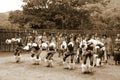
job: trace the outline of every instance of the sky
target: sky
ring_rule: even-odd
[[[22,7],[21,7],[24,3],[23,4],[22,0],[0,0],[0,13],[2,13],[10,11],[18,10],[22,10]]]

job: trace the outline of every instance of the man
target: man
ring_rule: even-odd
[[[41,52],[40,56],[43,61],[46,62],[46,57],[48,49],[48,46],[49,42],[42,41],[41,46]]]
[[[72,69],[76,68],[75,67],[75,63],[74,58],[75,55],[74,50],[74,44],[73,39],[70,39],[70,43],[69,41],[67,48],[67,52],[63,58],[63,64],[66,64],[66,59],[70,56],[71,57],[70,60],[70,66],[68,63],[66,68],[66,65],[65,68]]]
[[[21,52],[23,49],[22,39],[21,38],[17,38],[16,41],[15,41],[17,46],[16,47],[14,55],[15,57],[16,63],[21,62]]]
[[[48,52],[46,58],[48,63],[47,67],[53,67],[53,57],[56,52],[56,45],[54,41],[52,41],[49,43]]]
[[[63,41],[61,45],[60,46],[59,53],[59,57],[64,56],[64,54],[67,50],[67,45],[66,41]]]
[[[77,60],[79,64],[80,60],[81,57],[81,61],[82,59],[82,52],[83,54],[85,50],[86,52],[87,44],[87,43],[85,39],[83,37],[79,43],[78,49],[77,52]]]
[[[101,66],[101,61],[104,56],[104,51],[105,53],[104,48],[104,46],[100,44],[97,44],[95,48],[97,50],[95,51],[96,57],[93,59],[95,59],[95,63],[94,66]]]
[[[93,70],[93,56],[94,52],[93,49],[94,51],[94,46],[92,42],[90,42],[90,40],[91,38],[87,36],[85,40],[86,40],[86,43],[84,45],[84,49],[83,47],[84,51],[82,53],[82,57],[83,61],[81,66],[82,68],[82,72],[84,73],[88,72],[92,72]],[[90,62],[90,64],[87,63],[87,59],[89,58]],[[86,45],[88,46],[85,46]]]
[[[35,37],[33,40],[31,51],[31,56],[32,64],[39,65],[41,60],[40,56],[39,58],[40,53],[40,51],[39,53],[40,48],[37,42],[35,42]]]

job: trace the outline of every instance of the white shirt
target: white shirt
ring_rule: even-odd
[[[67,49],[67,44],[64,40],[63,43],[61,45],[61,49],[63,49],[62,46],[64,46],[64,49]]]
[[[49,47],[48,46],[48,44],[44,42],[44,43],[41,44],[42,48],[44,47],[45,48]]]
[[[53,43],[52,41],[49,45],[49,46],[53,46],[55,49],[56,45],[54,42]]]

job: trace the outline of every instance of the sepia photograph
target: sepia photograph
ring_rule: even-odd
[[[0,80],[120,80],[120,0],[0,0]]]

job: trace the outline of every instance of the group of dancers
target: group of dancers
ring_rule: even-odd
[[[108,37],[105,35],[101,37],[95,34],[91,35],[86,35],[76,34],[70,33],[72,34],[48,34],[44,32],[43,34],[38,34],[38,32],[33,33],[35,34],[28,34],[24,39],[21,37],[17,37],[9,39],[6,40],[6,44],[9,44],[16,43],[17,46],[16,46],[14,54],[16,63],[20,62],[22,57],[21,56],[21,52],[27,51],[27,52],[31,54],[31,60],[32,64],[39,65],[42,61],[46,63],[48,67],[53,67],[54,65],[54,55],[57,54],[58,54],[58,57],[62,59],[62,63],[64,67],[64,68],[71,69],[75,69],[75,65],[76,63],[80,63],[81,65],[81,71],[84,73],[89,72],[93,72],[94,70],[92,69],[96,66],[101,66],[102,62],[103,61],[107,62],[107,61],[111,54],[110,52],[111,48],[112,41],[110,37]],[[120,39],[117,39],[117,44],[119,44],[120,43]],[[119,48],[120,51],[120,47],[116,47]],[[44,57],[42,56],[40,55],[44,55]],[[88,64],[88,60],[89,58],[89,62]]]

